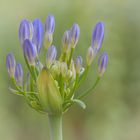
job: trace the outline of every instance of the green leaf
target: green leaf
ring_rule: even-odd
[[[86,108],[86,106],[84,102],[78,99],[73,99],[72,101],[84,109]]]

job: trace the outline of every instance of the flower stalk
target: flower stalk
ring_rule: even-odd
[[[63,140],[62,131],[62,114],[57,114],[59,115],[48,115],[49,123],[50,133],[50,137],[51,139],[49,140]]]

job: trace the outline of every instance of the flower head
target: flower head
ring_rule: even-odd
[[[99,58],[98,63],[98,68],[99,76],[101,77],[104,73],[106,70],[108,63],[108,54],[104,52]]]
[[[108,57],[107,53],[104,53],[100,56],[98,64],[98,71],[99,75],[97,78],[97,82],[90,88],[80,95],[81,94],[75,94],[82,82],[86,79],[90,66],[101,47],[104,35],[104,26],[102,22],[97,23],[95,28],[93,32],[92,39],[91,47],[88,48],[86,56],[86,64],[85,66],[83,60],[80,55],[75,58],[73,55],[77,44],[79,39],[80,31],[79,25],[75,23],[70,30],[67,30],[64,34],[62,38],[62,53],[57,57],[57,51],[56,46],[52,45],[53,41],[53,36],[55,25],[54,15],[49,15],[46,20],[45,25],[45,29],[43,32],[43,26],[40,19],[36,19],[32,22],[25,19],[21,23],[19,29],[19,37],[23,51],[24,56],[25,60],[28,70],[25,75],[28,74],[24,81],[22,65],[19,62],[17,65],[13,54],[11,53],[7,54],[6,63],[7,69],[10,76],[14,85],[15,85],[15,89],[11,89],[15,94],[24,95],[28,103],[31,107],[39,112],[47,113],[50,115],[55,115],[62,114],[68,110],[71,105],[75,103],[79,105],[83,108],[85,108],[84,103],[80,99],[89,93],[96,86],[98,81],[104,73],[106,69],[108,61]],[[46,54],[46,58],[44,64],[40,59],[39,55],[41,54],[40,50],[43,45],[43,41],[46,49],[44,50]]]
[[[14,78],[15,71],[16,63],[15,58],[13,54],[14,53],[9,53],[6,58],[6,66],[10,77],[13,78]]]
[[[96,49],[94,48],[98,49],[96,50],[99,51],[102,45],[102,44],[104,37],[104,24],[102,22],[98,22],[95,27],[93,31],[92,37],[92,41],[91,44],[92,48]]]

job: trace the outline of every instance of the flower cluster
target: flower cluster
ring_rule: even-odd
[[[44,26],[38,18],[31,22],[25,19],[21,21],[19,28],[19,38],[24,58],[28,68],[28,72],[25,74],[26,79],[22,77],[24,77],[22,66],[20,63],[16,63],[13,53],[8,53],[6,60],[6,64],[9,75],[15,85],[15,89],[11,88],[10,89],[13,93],[24,96],[30,106],[34,109],[40,112],[45,112],[49,114],[53,114],[62,113],[66,112],[73,103],[76,103],[85,109],[85,104],[80,99],[85,96],[93,90],[104,73],[106,69],[108,62],[108,56],[105,52],[99,57],[98,64],[98,74],[97,79],[94,85],[85,92],[79,95],[74,94],[81,84],[86,78],[89,69],[93,61],[101,48],[104,37],[104,25],[102,22],[98,22],[95,27],[93,31],[91,43],[90,47],[87,49],[86,60],[86,64],[87,65],[83,66],[83,60],[81,56],[77,56],[76,58],[73,58],[74,51],[78,42],[80,33],[80,29],[78,24],[74,23],[71,28],[64,32],[62,39],[62,51],[59,57],[57,55],[57,51],[56,46],[52,45],[53,41],[53,37],[55,26],[55,20],[53,15],[48,15]],[[44,51],[46,51],[46,60],[44,65],[39,58],[41,47],[44,46]]]

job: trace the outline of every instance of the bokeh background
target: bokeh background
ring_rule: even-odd
[[[47,116],[39,114],[33,110],[28,106],[23,98],[11,94],[8,89],[10,82],[5,66],[5,62],[6,54],[11,50],[15,55],[16,59],[24,65],[24,69],[26,70],[25,63],[22,56],[22,50],[19,44],[18,35],[18,29],[20,21],[24,18],[32,19],[39,18],[45,23],[46,16],[50,13],[54,15],[56,20],[56,25],[54,37],[54,43],[60,51],[62,33],[67,29],[71,27],[74,22],[78,23],[81,29],[80,39],[74,55],[81,54],[85,59],[85,53],[90,44],[92,30],[97,21],[103,21],[105,24],[105,38],[101,52],[104,51],[108,52],[109,56],[109,64],[106,72],[96,90],[91,96],[84,99],[87,105],[87,109],[83,110],[77,106],[73,106],[69,112],[64,117],[63,123],[64,131],[64,140],[140,140],[140,62],[140,0],[0,0],[0,140],[49,140],[49,133]],[[79,92],[81,92],[94,82],[97,74],[97,58],[93,64],[88,79],[83,85]]]

